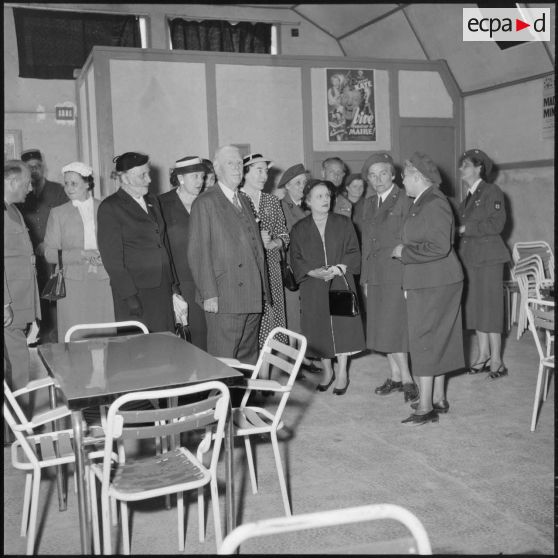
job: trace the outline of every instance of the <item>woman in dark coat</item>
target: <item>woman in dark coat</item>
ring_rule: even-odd
[[[501,236],[506,220],[506,213],[503,193],[497,185],[485,182],[492,168],[492,161],[485,153],[477,149],[472,149],[463,154],[460,167],[461,177],[469,192],[458,209],[460,224],[458,231],[460,237],[459,252],[466,276],[464,303],[465,328],[476,330],[478,342],[478,355],[468,371],[473,374],[489,370],[488,379],[497,379],[508,374],[507,369],[502,362],[501,351],[501,340],[504,324],[503,272],[505,263],[510,260],[509,252]]]
[[[187,248],[189,233],[190,208],[204,186],[204,177],[206,169],[202,161],[197,157],[185,157],[177,162],[171,174],[170,181],[174,189],[159,196],[159,200],[163,217],[166,225],[172,263],[180,285],[181,292],[188,305],[188,323],[191,335],[191,343],[204,350],[207,350],[207,335],[205,313],[195,300],[195,285],[187,258]]]
[[[427,155],[416,152],[405,165],[403,182],[408,195],[415,199],[403,224],[402,242],[393,249],[392,256],[400,259],[403,265],[403,287],[406,296],[409,345],[413,376],[419,380],[420,396],[418,404],[411,404],[417,410],[402,423],[417,425],[438,421],[438,412],[447,412],[449,408],[445,395],[445,373],[464,367],[461,310],[460,306],[463,282],[463,271],[452,246],[454,227],[453,213],[448,201],[438,188],[441,181],[438,169]]]
[[[329,289],[346,289],[342,276],[343,272],[351,289],[355,290],[354,275],[360,272],[360,252],[355,231],[351,221],[347,217],[330,213],[331,199],[335,187],[327,180],[311,180],[305,185],[303,202],[312,214],[297,222],[292,228],[290,254],[291,264],[301,292],[301,328],[307,339],[309,352],[321,358],[327,382],[318,386],[318,391],[326,391],[337,378],[333,393],[343,396],[349,384],[347,369],[349,355],[362,351],[365,347],[361,317],[331,316],[329,312]],[[337,375],[333,369],[331,360],[337,356],[338,366]]]

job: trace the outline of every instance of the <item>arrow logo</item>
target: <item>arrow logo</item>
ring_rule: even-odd
[[[519,31],[520,31],[530,26],[531,25],[521,20],[516,18],[515,21],[516,32]]]

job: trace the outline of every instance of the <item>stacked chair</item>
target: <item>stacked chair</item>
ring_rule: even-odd
[[[512,270],[512,277],[518,284],[520,296],[517,336],[519,340],[527,326],[527,319],[526,308],[528,298],[541,298],[541,290],[553,286],[554,282],[554,257],[550,246],[544,240],[534,242],[519,242],[514,245],[512,253],[514,261],[514,266]]]
[[[541,391],[543,402],[547,398],[549,379],[549,370],[555,368],[554,349],[555,305],[554,301],[550,301],[530,298],[527,301],[526,310],[528,325],[534,339],[537,348],[539,359],[539,364],[530,431],[534,431],[536,427],[541,399]],[[544,346],[541,337],[545,337],[546,342]]]

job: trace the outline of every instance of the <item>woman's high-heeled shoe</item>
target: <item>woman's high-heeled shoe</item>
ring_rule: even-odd
[[[449,410],[449,405],[448,400],[444,399],[437,403],[433,403],[433,410],[434,410],[439,413],[447,413]],[[411,408],[415,410],[419,407],[419,402],[416,402],[411,404]]]
[[[350,379],[348,378],[347,377],[347,382],[344,388],[334,388],[333,390],[333,394],[338,395],[343,395],[345,394],[350,383]]]
[[[477,363],[476,365],[472,365],[469,369],[469,374],[476,374],[485,371],[489,370],[490,366],[490,357],[483,362],[485,363]]]
[[[333,372],[330,381],[326,384],[318,384],[317,388],[317,391],[324,392],[328,390],[331,385],[335,380],[335,372]]]

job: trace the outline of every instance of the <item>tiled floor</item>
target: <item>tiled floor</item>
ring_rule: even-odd
[[[410,414],[401,394],[380,397],[373,394],[373,388],[383,382],[388,369],[384,356],[370,353],[354,359],[351,370],[351,385],[345,397],[314,391],[321,374],[315,374],[297,382],[285,415],[286,429],[281,446],[294,514],[374,503],[398,503],[416,514],[425,526],[435,554],[554,554],[554,381],[534,434],[529,429],[538,360],[536,350],[528,332],[517,342],[514,329],[506,341],[505,360],[511,375],[490,383],[484,375],[455,374],[448,379],[449,414],[440,416],[439,423],[416,427],[400,424]],[[241,554],[370,553],[367,543],[405,537],[405,529],[392,521],[380,522],[256,539],[241,546]],[[270,443],[263,441],[257,447],[259,494],[251,494],[241,442],[235,448],[236,499],[238,524],[284,514]],[[70,490],[68,511],[58,512],[55,482],[43,481],[39,511],[40,529],[36,550],[41,554],[74,554],[80,551],[76,495]],[[177,554],[176,509],[166,510],[161,499],[138,505],[133,515],[132,554]],[[4,554],[25,553],[25,539],[19,536],[24,479],[21,473],[11,468],[9,448],[4,448]],[[215,554],[213,522],[208,509],[206,543],[197,540],[197,508],[193,500],[188,513],[186,554]]]

